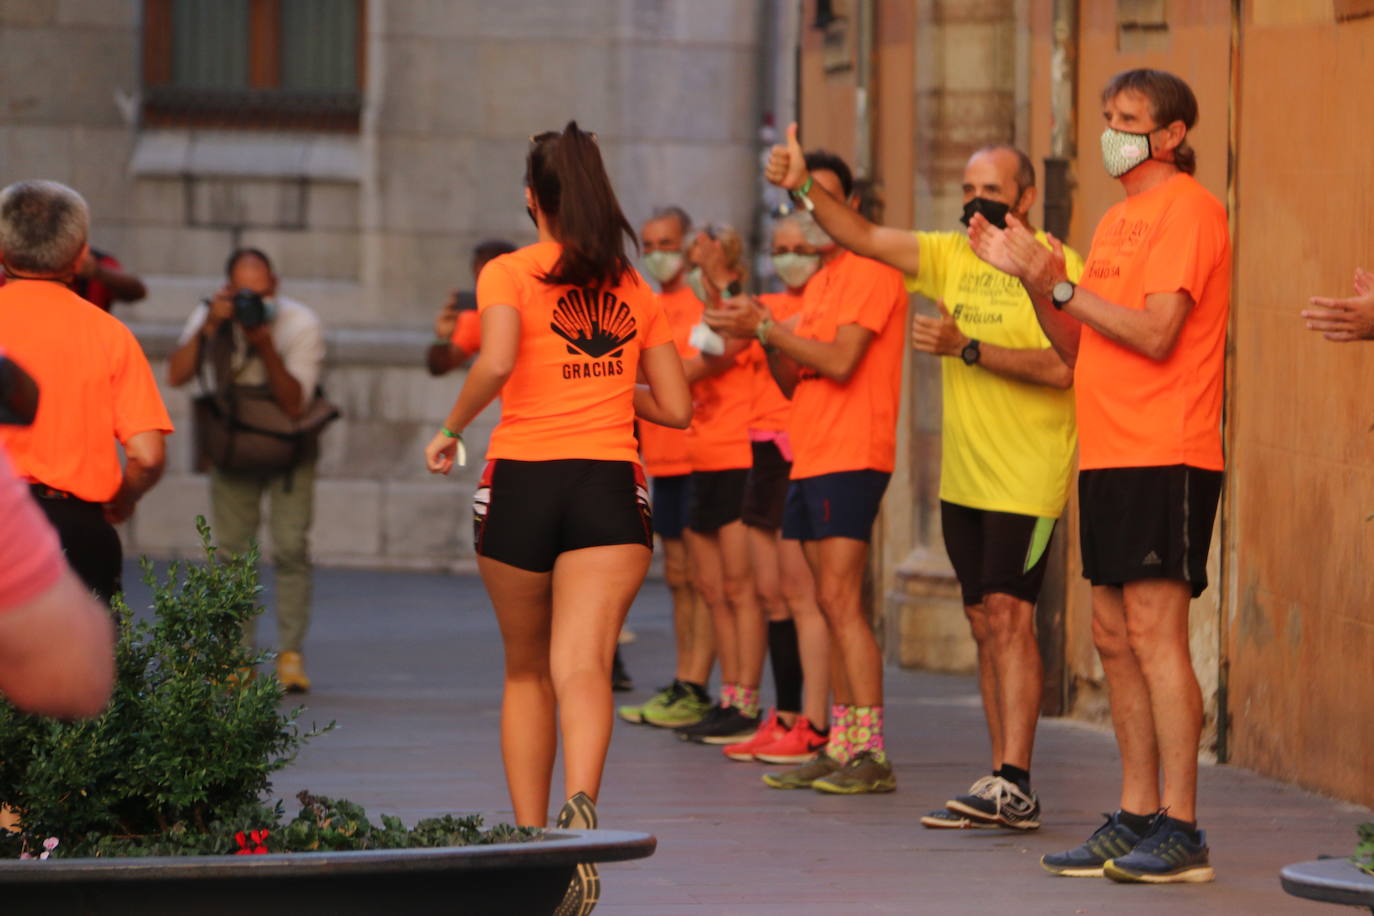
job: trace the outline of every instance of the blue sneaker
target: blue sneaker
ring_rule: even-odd
[[[1156,819],[1150,832],[1127,854],[1114,857],[1103,865],[1103,873],[1114,881],[1157,884],[1168,883],[1204,883],[1214,880],[1214,870],[1210,865],[1205,832],[1190,828],[1182,822],[1161,813]]]
[[[1042,867],[1053,874],[1069,877],[1103,877],[1104,865],[1114,857],[1128,855],[1141,841],[1141,837],[1121,822],[1121,810],[1109,815],[1103,815],[1108,819],[1082,845],[1064,852],[1044,855],[1041,860]]]

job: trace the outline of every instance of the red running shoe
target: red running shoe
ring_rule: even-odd
[[[816,730],[805,716],[799,716],[791,729],[787,731],[771,744],[754,748],[754,759],[768,764],[796,764],[805,763],[813,759],[827,744],[828,736]]]
[[[723,748],[724,755],[732,760],[748,762],[756,759],[755,749],[774,743],[788,733],[787,727],[778,719],[776,709],[772,709],[754,734],[748,739],[742,742],[728,745]]]

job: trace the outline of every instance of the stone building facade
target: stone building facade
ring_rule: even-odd
[[[209,67],[164,46],[208,15],[206,57],[215,57],[230,14],[239,9],[254,37],[265,26],[281,48],[300,48],[299,22],[253,18],[283,11],[278,0],[8,0],[0,4],[0,184],[40,176],[79,188],[93,207],[93,244],[112,252],[148,282],[149,299],[116,310],[136,331],[159,371],[190,308],[220,285],[225,256],[236,244],[260,246],[276,259],[285,293],[317,309],[329,330],[327,391],[346,416],[325,434],[313,542],[320,562],[388,567],[445,568],[472,562],[466,498],[479,468],[492,410],[474,428],[471,465],[454,479],[433,479],[423,468],[422,449],[461,385],[462,373],[431,380],[421,366],[433,316],[451,288],[472,288],[468,251],[482,238],[534,239],[522,199],[523,159],[529,136],[574,120],[596,133],[626,214],[637,224],[656,206],[680,202],[697,218],[751,227],[756,219],[761,92],[770,82],[759,43],[769,35],[772,5],[751,0],[505,0],[304,0],[357,40],[355,110],[342,124],[309,107],[302,116],[185,117],[206,99],[176,97],[169,115],[160,81],[181,70]],[[189,471],[187,393],[165,393],[181,432],[171,440],[169,474],[143,503],[124,535],[130,551],[166,555],[194,550],[193,515],[208,510],[207,481]],[[292,60],[260,61],[256,49],[248,66],[251,85],[288,77]],[[249,110],[252,97],[224,96]]]

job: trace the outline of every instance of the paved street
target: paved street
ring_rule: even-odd
[[[973,680],[892,670],[888,675],[888,742],[899,776],[899,792],[889,796],[846,798],[769,790],[759,780],[763,767],[726,761],[717,749],[684,745],[662,731],[618,723],[600,808],[603,826],[649,831],[659,838],[658,853],[645,861],[607,866],[601,914],[627,916],[804,916],[837,913],[1155,914],[1160,913],[1321,914],[1335,909],[1286,897],[1278,886],[1277,869],[1288,862],[1352,850],[1356,823],[1374,818],[1369,811],[1331,801],[1228,767],[1203,767],[1204,819],[1220,879],[1212,885],[1153,888],[1050,877],[1037,867],[1038,855],[1076,844],[1101,822],[1098,813],[1114,806],[1115,749],[1109,734],[1061,720],[1042,723],[1035,769],[1047,825],[1035,834],[928,831],[917,820],[984,770],[985,738]],[[510,818],[497,747],[500,642],[477,577],[322,570],[317,576],[316,617],[306,656],[315,685],[304,720],[339,723],[276,779],[276,793],[289,799],[301,789],[353,798],[374,813],[398,813],[409,821],[433,812],[481,810],[493,821]],[[644,696],[671,672],[671,649],[666,590],[651,580],[630,616],[639,640],[624,652]],[[143,590],[130,589],[136,607]]]

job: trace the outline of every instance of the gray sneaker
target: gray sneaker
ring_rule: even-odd
[[[862,751],[841,768],[814,782],[811,788],[824,793],[846,795],[894,792],[896,786],[895,773],[884,752],[879,751]]]
[[[830,757],[822,750],[814,759],[795,769],[781,772],[764,774],[762,778],[767,786],[777,789],[805,789],[812,788],[815,781],[831,774],[840,769],[840,764]]]
[[[599,877],[595,865],[591,863],[578,863],[564,897],[554,912],[554,916],[586,916],[591,913],[599,899],[600,887]],[[594,802],[584,793],[579,792],[566,802],[560,811],[555,823],[561,829],[591,830],[597,828],[598,818]]]

